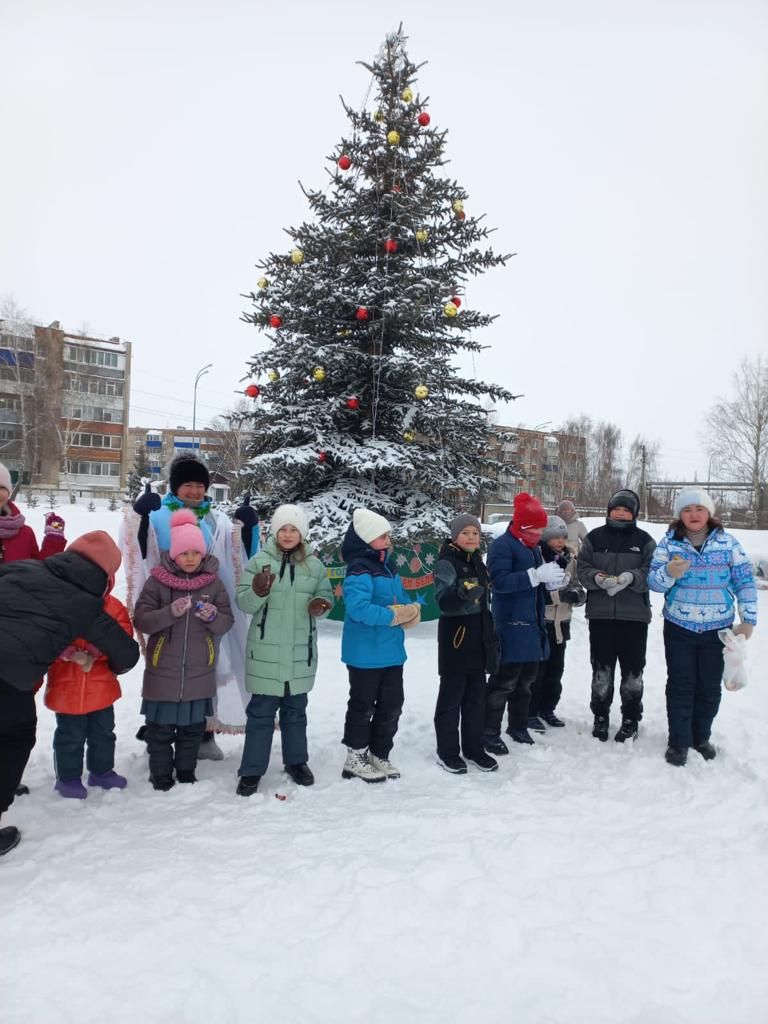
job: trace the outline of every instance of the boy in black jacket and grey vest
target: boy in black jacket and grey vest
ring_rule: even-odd
[[[450,537],[441,547],[435,571],[435,594],[441,613],[438,625],[438,665],[440,683],[434,719],[437,743],[437,763],[447,771],[456,774],[466,774],[466,759],[482,771],[495,771],[498,767],[498,762],[484,751],[486,673],[496,671],[498,663],[493,623],[489,607],[489,578],[479,553],[481,534],[479,519],[469,514],[461,514],[449,523]],[[459,722],[461,730],[461,748],[464,758],[460,757]]]
[[[603,742],[608,739],[610,709],[614,691],[614,678],[617,660],[621,671],[620,685],[622,724],[614,738],[618,742],[636,738],[642,714],[643,672],[645,664],[648,626],[651,616],[648,582],[648,574],[656,544],[649,534],[638,528],[639,498],[633,490],[620,490],[609,499],[605,525],[591,531],[583,541],[578,560],[578,578],[587,591],[586,614],[589,624],[591,661],[593,669],[591,707],[594,717],[593,736]]]

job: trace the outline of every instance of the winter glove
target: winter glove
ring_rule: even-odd
[[[251,497],[248,491],[243,496],[242,503],[236,510],[233,518],[242,524],[241,536],[243,545],[247,553],[251,551],[252,539],[254,528],[258,526],[259,520],[257,513],[250,505]]]
[[[171,611],[174,617],[178,618],[185,614],[188,611],[192,604],[191,597],[187,595],[178,598],[173,601],[170,606]]]
[[[608,575],[603,573],[597,573],[595,576],[595,582],[598,587],[606,591],[616,586],[617,582],[617,577]]]
[[[216,618],[218,611],[215,605],[209,602],[203,601],[198,601],[195,605],[195,616],[202,621],[207,623],[211,622]]]
[[[633,573],[625,571],[618,575],[614,586],[605,589],[609,596],[614,597],[632,583],[634,579]]]
[[[557,589],[562,586],[565,578],[565,573],[563,569],[554,562],[549,562],[541,565],[535,568],[529,568],[527,572],[532,587],[537,587],[540,583],[551,584],[556,584],[553,589]]]
[[[403,629],[408,629],[419,624],[421,620],[421,606],[417,603],[414,603],[404,606],[411,611],[412,615],[411,619],[402,623]]]
[[[311,616],[316,617],[322,616],[325,612],[331,608],[331,604],[325,598],[315,597],[308,603],[308,611]]]
[[[254,574],[252,582],[252,588],[255,594],[260,597],[266,597],[269,593],[276,577],[271,571],[267,565],[258,573]]]
[[[148,481],[145,486],[143,494],[137,498],[133,505],[134,511],[141,516],[147,516],[152,512],[158,510],[161,506],[161,499],[159,495],[152,491],[151,485]]]
[[[546,583],[546,590],[551,592],[557,590],[559,590],[565,587],[569,584],[571,579],[570,575],[566,572],[564,577],[561,583]]]
[[[479,604],[485,591],[485,587],[473,580],[464,580],[463,587],[459,595],[462,600],[471,604]]]
[[[668,575],[675,579],[679,579],[687,572],[690,567],[690,560],[682,557],[678,555],[674,555],[667,563],[666,568]]]
[[[94,661],[93,657],[85,651],[77,650],[69,659],[69,660],[79,665],[85,673],[89,673],[93,667]]]
[[[65,524],[65,520],[54,512],[49,512],[45,517],[45,524],[44,535],[51,536],[59,536],[63,535]]]
[[[743,622],[733,628],[732,631],[735,636],[743,635],[748,640],[751,638],[754,628],[752,624]]]
[[[405,626],[415,624],[416,620],[420,619],[420,609],[418,604],[397,604],[388,606],[393,613],[393,620],[390,625],[393,626]]]

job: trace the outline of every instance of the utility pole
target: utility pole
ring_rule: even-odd
[[[641,469],[640,488],[641,510],[641,515],[645,520],[648,516],[646,486],[646,476],[647,454],[646,446],[643,444],[641,447]]]

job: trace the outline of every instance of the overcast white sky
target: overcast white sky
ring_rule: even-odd
[[[492,347],[475,361],[478,374],[526,395],[501,420],[531,426],[582,412],[619,422],[628,438],[640,431],[662,440],[666,473],[705,476],[708,462],[699,441],[707,409],[739,359],[768,349],[768,4],[763,0],[414,0],[400,7],[347,0],[0,0],[0,123],[0,290],[40,319],[134,342],[133,424],[190,426],[194,372],[210,360],[215,366],[198,391],[198,422],[204,422],[237,399],[246,359],[257,347],[257,331],[238,320],[260,256],[289,243],[282,229],[303,219],[307,208],[297,183],[325,185],[324,161],[347,125],[337,96],[359,106],[370,78],[355,62],[372,58],[386,33],[403,20],[413,61],[428,61],[418,81],[437,127],[448,128],[449,171],[470,191],[469,210],[486,212],[497,250],[519,253],[509,264],[468,287],[467,301],[502,316],[480,339]]]

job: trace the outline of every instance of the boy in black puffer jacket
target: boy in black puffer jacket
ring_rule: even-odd
[[[23,560],[0,566],[0,789],[0,816],[10,806],[36,738],[35,690],[48,668],[77,637],[82,637],[107,657],[110,669],[116,674],[124,673],[135,665],[139,657],[139,646],[104,609],[104,596],[120,565],[120,552],[110,537],[101,530],[82,535],[64,551],[43,561]],[[4,854],[19,842],[20,832],[13,826],[0,829],[0,854]]]
[[[651,616],[648,581],[649,570],[656,543],[649,534],[638,528],[639,498],[633,490],[620,490],[609,499],[605,525],[591,531],[584,540],[579,554],[578,578],[587,591],[586,616],[589,623],[591,663],[593,668],[591,707],[594,717],[593,736],[603,742],[608,739],[610,709],[614,692],[614,678],[617,660],[621,671],[620,685],[622,724],[614,738],[618,742],[636,738],[642,714],[643,672],[645,664],[648,626]]]
[[[434,719],[437,743],[437,763],[447,771],[456,774],[466,774],[467,766],[459,751],[459,720],[461,720],[461,750],[465,758],[482,771],[495,771],[499,763],[484,751],[486,673],[496,671],[498,660],[494,629],[489,607],[489,579],[478,550],[481,542],[480,521],[472,515],[461,514],[449,524],[451,537],[442,545],[435,571],[435,594],[441,613],[438,626],[438,665],[440,684]]]
[[[551,727],[561,727],[566,724],[554,714],[562,692],[562,682],[566,645],[570,638],[570,623],[572,608],[583,605],[586,599],[585,591],[576,578],[576,560],[567,546],[568,536],[568,526],[560,516],[549,516],[547,524],[542,533],[540,547],[544,563],[554,561],[565,571],[567,582],[561,587],[545,588],[545,627],[549,643],[550,655],[546,661],[541,662],[536,682],[532,685],[529,712],[528,729],[540,732],[545,732],[545,723]]]

